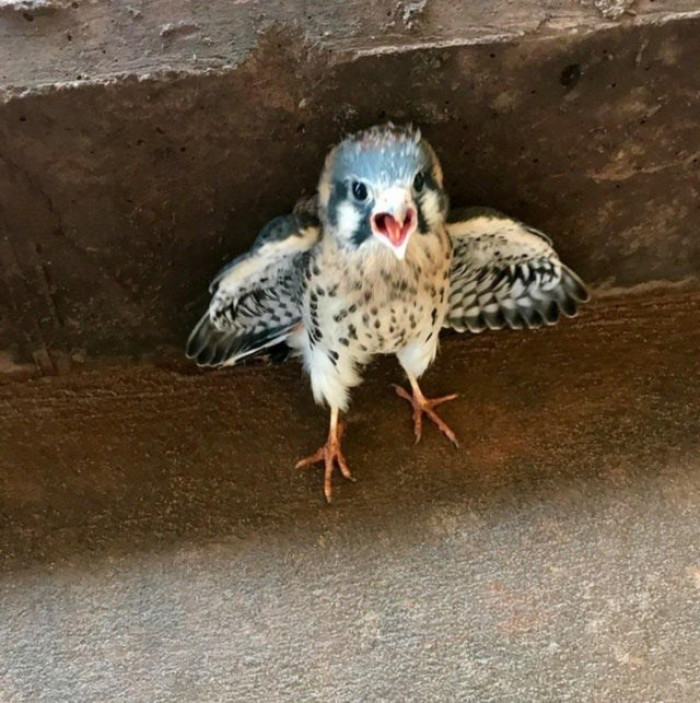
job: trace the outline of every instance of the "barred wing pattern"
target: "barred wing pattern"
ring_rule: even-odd
[[[448,228],[453,244],[453,259],[448,313],[443,326],[462,332],[466,330],[476,333],[489,329],[511,329],[534,328],[557,323],[561,313],[570,318],[576,315],[579,305],[589,300],[589,295],[583,282],[573,271],[560,261],[549,238],[540,232],[495,210],[484,208],[470,208],[451,212]]]
[[[208,310],[195,327],[187,341],[186,354],[201,366],[232,365],[249,356],[283,342],[301,320],[301,296],[305,258],[321,237],[317,216],[300,208],[292,214],[275,218],[263,228],[249,251],[229,263],[212,281],[209,292],[213,294]]]

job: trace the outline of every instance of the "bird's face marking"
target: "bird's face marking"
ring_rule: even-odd
[[[425,234],[435,230],[444,222],[447,210],[447,198],[442,187],[442,169],[432,149],[417,130],[386,125],[371,128],[349,137],[334,149],[327,159],[319,186],[319,201],[321,216],[328,230],[343,248],[354,249],[387,246],[399,259],[403,259],[411,237],[416,233]]]

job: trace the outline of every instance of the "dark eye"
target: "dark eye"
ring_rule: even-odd
[[[422,172],[418,172],[414,178],[413,187],[416,192],[420,193],[424,187],[425,181],[424,176]]]
[[[365,184],[355,180],[352,184],[352,193],[356,200],[361,202],[366,200],[368,196],[368,190]]]

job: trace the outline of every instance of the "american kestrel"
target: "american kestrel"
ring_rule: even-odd
[[[350,389],[360,383],[362,369],[376,354],[394,354],[406,373],[411,391],[395,386],[397,394],[411,403],[416,441],[421,437],[423,415],[427,415],[456,446],[455,432],[436,414],[435,407],[457,395],[429,399],[423,393],[417,381],[435,359],[441,327],[474,332],[490,329],[537,327],[556,323],[560,314],[575,316],[578,304],[589,300],[585,285],[558,257],[546,235],[492,209],[475,208],[449,213],[441,166],[432,148],[416,129],[388,124],[371,128],[347,137],[328,154],[318,187],[317,203],[302,203],[291,215],[275,218],[263,228],[250,250],[227,265],[212,281],[210,307],[191,333],[186,354],[202,366],[228,366],[284,343],[303,360],[316,401],[330,407],[330,427],[327,441],[318,451],[297,463],[297,468],[324,462],[324,495],[330,503],[332,474],[335,464],[346,478],[353,478],[341,449],[342,425],[339,414],[348,409]]]

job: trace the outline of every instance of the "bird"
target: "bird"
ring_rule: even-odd
[[[301,358],[316,402],[329,408],[330,420],[326,442],[315,452],[297,462],[297,469],[323,463],[323,492],[328,503],[332,501],[332,478],[336,467],[346,479],[354,480],[341,445],[352,388],[361,383],[364,368],[376,355],[395,355],[406,376],[410,390],[395,384],[395,393],[410,403],[416,442],[421,438],[425,416],[457,447],[457,436],[435,409],[458,396],[453,394],[435,398],[425,397],[418,381],[436,358],[442,328],[479,333],[488,330],[536,328],[556,323],[561,315],[573,317],[590,295],[581,278],[560,260],[546,234],[487,206],[450,210],[441,164],[435,152],[416,126],[384,123],[348,135],[327,154],[315,197],[299,201],[291,213],[276,217],[264,226],[249,250],[224,267],[211,281],[211,303],[187,340],[186,355],[202,367],[231,366],[257,354],[281,353]]]

